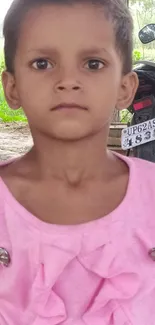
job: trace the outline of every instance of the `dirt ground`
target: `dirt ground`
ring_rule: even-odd
[[[0,123],[0,161],[1,161],[16,157],[23,154],[27,151],[29,150],[32,145],[32,140],[28,126],[24,123],[18,123],[12,123],[6,124],[4,123]]]

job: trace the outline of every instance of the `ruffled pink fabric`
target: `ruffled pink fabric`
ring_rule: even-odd
[[[148,253],[155,245],[155,165],[137,160],[126,160],[130,169],[130,177],[128,189],[125,199],[116,210],[107,217],[85,224],[77,226],[64,226],[48,225],[38,220],[23,208],[11,195],[1,179],[0,184],[0,247],[6,248],[10,254],[12,262],[8,268],[0,266],[0,325],[55,325],[59,324],[68,325],[155,325],[155,263],[150,257]]]

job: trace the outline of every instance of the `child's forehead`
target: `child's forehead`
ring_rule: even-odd
[[[26,45],[33,46],[40,46],[41,44],[47,46],[50,42],[55,47],[60,45],[65,46],[69,43],[71,47],[73,42],[80,46],[83,46],[83,41],[87,46],[85,47],[94,46],[92,47],[100,46],[104,47],[103,40],[105,44],[113,43],[114,39],[114,35],[113,26],[111,22],[105,17],[104,10],[99,7],[95,7],[91,5],[71,5],[73,6],[65,5],[61,6],[51,5],[46,5],[34,8],[28,12],[26,16],[22,25],[20,41],[24,40],[22,43]]]

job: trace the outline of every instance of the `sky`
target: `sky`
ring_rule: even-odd
[[[9,7],[12,2],[12,0],[0,0],[0,22],[2,22]]]

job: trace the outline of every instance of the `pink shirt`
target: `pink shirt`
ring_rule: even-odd
[[[11,263],[8,268],[0,264],[0,325],[54,325],[58,324],[69,325],[155,325],[155,262],[148,253],[155,245],[155,164],[135,159],[122,158],[128,163],[130,170],[130,177],[126,196],[120,205],[109,215],[96,221],[76,226],[60,226],[44,223],[27,211],[13,197],[1,179],[0,184],[0,247],[4,248],[10,253]]]

